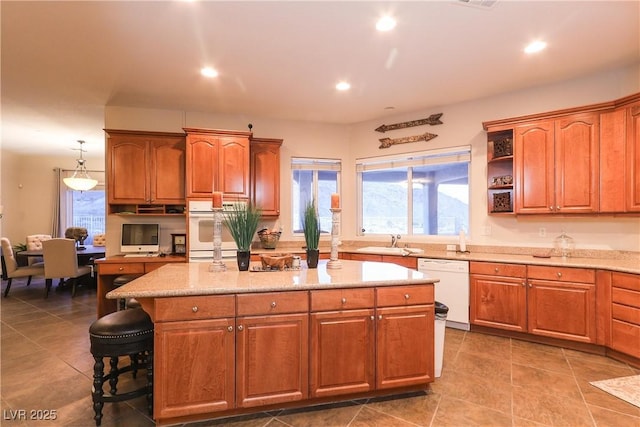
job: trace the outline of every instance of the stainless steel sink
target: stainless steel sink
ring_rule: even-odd
[[[388,247],[370,246],[357,249],[357,252],[367,253],[374,254],[386,254],[401,255],[406,256],[406,255],[423,253],[424,251],[423,249],[415,248]]]

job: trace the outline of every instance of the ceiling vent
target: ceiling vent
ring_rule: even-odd
[[[498,0],[457,0],[457,3],[463,5],[469,6],[482,9],[491,9],[496,4]]]

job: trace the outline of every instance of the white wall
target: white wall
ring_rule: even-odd
[[[248,123],[252,123],[254,136],[284,139],[281,154],[281,222],[284,227],[283,240],[291,240],[290,212],[291,198],[290,160],[293,155],[343,159],[342,206],[342,239],[349,240],[355,238],[355,159],[359,158],[470,144],[472,148],[471,197],[472,215],[470,229],[470,244],[550,247],[555,236],[563,229],[575,239],[578,248],[610,249],[640,251],[640,221],[639,217],[545,218],[507,218],[487,215],[486,184],[486,137],[481,122],[609,101],[640,91],[640,65],[561,83],[501,95],[459,104],[431,108],[348,126],[270,119],[259,117],[109,106],[105,110],[105,128],[181,132],[183,127],[198,127],[247,130]],[[2,220],[2,234],[20,242],[28,234],[50,229],[54,166],[73,169],[75,161],[72,155],[57,158],[34,155],[18,155],[2,150],[0,184],[0,204],[4,205],[5,214]],[[425,132],[435,133],[439,136],[431,141],[406,144],[380,150],[378,140],[383,135],[373,130],[380,125],[421,118],[441,111],[444,125],[405,129],[385,136],[397,137]],[[170,233],[184,231],[184,223],[178,218],[162,218],[161,246],[166,247],[170,244]],[[119,233],[121,217],[108,216],[107,229]],[[105,164],[103,156],[86,158],[89,170]],[[540,226],[546,228],[547,238],[537,237]],[[490,235],[481,235],[488,226],[491,230]],[[110,244],[108,254],[114,253]]]

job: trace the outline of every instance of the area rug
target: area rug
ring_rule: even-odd
[[[635,406],[640,407],[640,375],[635,375],[633,376],[629,376],[590,382],[590,384],[601,389],[602,390]]]

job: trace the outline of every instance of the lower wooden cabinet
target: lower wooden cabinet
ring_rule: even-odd
[[[640,275],[611,272],[611,292],[610,347],[615,350],[640,359]]]
[[[589,269],[476,262],[470,262],[471,323],[478,325],[588,343],[596,343],[596,325],[595,270]]]
[[[434,293],[432,284],[373,288],[355,288],[192,297],[158,298],[152,301],[141,301],[155,322],[154,416],[159,423],[200,415],[283,403],[402,387],[426,385],[434,379]]]

